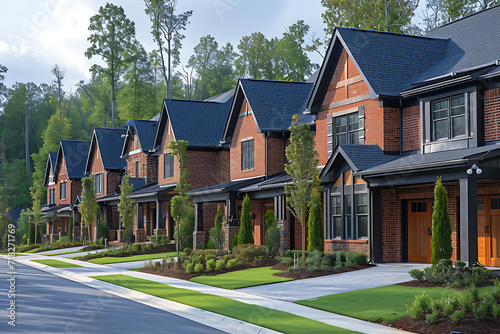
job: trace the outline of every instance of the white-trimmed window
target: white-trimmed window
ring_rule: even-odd
[[[254,139],[248,139],[250,140],[245,140],[241,142],[241,170],[246,170],[253,169],[254,167]]]
[[[96,194],[103,194],[104,192],[104,173],[94,174],[94,190]]]

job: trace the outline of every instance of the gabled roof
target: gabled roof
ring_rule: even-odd
[[[500,5],[466,17],[431,31],[426,37],[395,33],[358,29],[337,27],[334,33],[314,87],[313,92],[307,106],[308,110],[314,112],[318,111],[314,107],[321,103],[329,85],[341,52],[344,48],[370,89],[372,99],[382,96],[398,97],[401,93],[425,82],[451,76],[476,68],[495,65],[500,56],[500,30],[498,24],[500,13]]]
[[[55,175],[59,174],[59,169],[61,162],[61,160],[64,156],[68,178],[73,179],[81,179],[85,177],[85,170],[87,159],[88,154],[90,146],[90,142],[86,141],[66,140],[61,140],[59,145],[59,149],[57,155],[57,159]]]
[[[223,139],[231,136],[239,116],[242,103],[246,99],[249,104],[259,132],[276,132],[287,131],[291,125],[292,115],[297,114],[301,115],[300,123],[311,123],[316,119],[309,115],[303,115],[307,101],[311,93],[313,87],[312,83],[304,82],[282,81],[254,79],[240,79],[238,84],[228,120],[227,121]]]
[[[328,176],[333,171],[338,171],[343,163],[347,163],[350,169],[355,173],[383,164],[398,158],[399,156],[384,154],[384,151],[377,145],[347,144],[338,145],[320,174],[320,178],[323,182],[332,181],[336,179]]]
[[[123,143],[126,136],[127,130],[125,129],[95,128],[93,133],[90,147],[86,164],[86,173],[89,174],[91,170],[91,165],[96,148],[99,148],[104,170],[120,170],[126,168],[126,160],[121,157]]]
[[[227,91],[217,95],[211,97],[204,100],[204,101],[211,102],[215,102],[224,103],[232,100],[234,96],[235,90],[234,88]]]
[[[55,170],[57,159],[57,152],[50,151],[47,160],[45,173],[43,185],[47,187],[49,182],[49,178],[50,174],[55,175]]]
[[[227,120],[232,101],[232,96],[223,103],[207,101],[201,101],[170,99],[165,99],[164,101],[157,131],[155,136],[154,147],[160,146],[164,133],[167,124],[171,124],[175,140],[184,140],[188,141],[190,147],[216,147],[220,146],[220,142],[226,120]]]
[[[156,130],[158,123],[157,121],[149,120],[130,120],[125,124],[121,126],[127,129],[126,137],[123,143],[122,156],[126,154],[125,149],[126,151],[128,141],[133,139],[133,134],[135,133],[139,139],[140,149],[144,152],[148,152],[154,148],[154,142]]]

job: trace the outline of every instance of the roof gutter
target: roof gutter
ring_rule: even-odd
[[[364,172],[362,171],[353,173],[354,176],[363,176],[361,177],[388,174],[386,173],[401,172],[405,172],[414,170],[419,169],[424,169],[424,168],[428,169],[446,166],[457,165],[465,163],[470,160],[463,158],[462,159],[458,159],[450,161],[445,161],[432,163],[428,163],[417,165],[413,165],[401,167],[397,167],[389,168],[384,169],[370,172],[369,170]]]
[[[471,80],[472,79],[471,75],[466,75],[464,76],[445,81],[427,85],[425,86],[412,89],[405,91],[400,93],[400,96],[404,97],[408,97],[422,93],[432,90],[467,81]]]

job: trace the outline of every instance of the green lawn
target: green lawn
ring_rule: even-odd
[[[33,260],[33,262],[37,262],[46,265],[51,266],[57,268],[63,268],[82,267],[78,265],[65,262],[56,260],[46,259],[48,260]]]
[[[43,255],[50,256],[56,256],[63,255],[67,254],[78,253],[82,252],[82,250],[78,250],[76,251],[72,251],[62,252],[50,254],[45,254]]]
[[[207,285],[228,289],[235,289],[267,284],[288,281],[293,279],[287,278],[272,275],[275,273],[279,273],[279,270],[271,270],[271,267],[261,267],[259,268],[255,268],[225,273],[213,276],[198,276],[189,280],[191,281]]]
[[[163,284],[147,280],[124,275],[108,275],[106,276],[98,276],[93,278],[152,295],[216,313],[286,333],[353,333],[352,331],[328,325],[324,323],[301,317],[288,313],[267,308],[256,305],[247,304],[223,297],[201,293],[196,291],[180,288],[176,288]]]
[[[92,259],[87,262],[98,264],[103,264],[118,263],[136,261],[145,260],[158,259],[167,256],[175,256],[178,254],[175,252],[162,252],[164,253],[148,254],[139,255],[120,257],[104,257]]]
[[[133,269],[129,269],[127,270],[135,271],[139,271],[143,268],[131,268]]]
[[[407,304],[411,304],[415,296],[421,294],[425,291],[427,295],[437,299],[448,296],[458,292],[452,289],[436,287],[432,288],[409,287],[394,285],[382,287],[367,289],[337,294],[321,297],[311,300],[296,301],[296,303],[311,307],[368,321],[375,322],[382,319],[388,322],[392,322],[407,315],[405,308]],[[479,289],[480,294],[484,293],[489,287]]]
[[[35,253],[39,251],[40,250],[40,246],[39,248],[37,248],[24,252],[25,253]]]

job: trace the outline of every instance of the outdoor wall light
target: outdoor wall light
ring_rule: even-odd
[[[473,174],[474,169],[475,170],[477,175],[480,175],[482,173],[482,169],[481,169],[475,164],[473,164],[473,166],[467,170],[467,174],[469,175]]]

